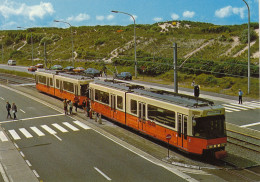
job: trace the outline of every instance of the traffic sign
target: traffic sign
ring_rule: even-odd
[[[168,142],[171,138],[172,137],[171,134],[167,134],[166,136],[166,140],[168,140]]]

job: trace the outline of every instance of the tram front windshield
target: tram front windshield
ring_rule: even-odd
[[[207,117],[195,118],[195,121],[193,121],[193,133],[195,137],[211,139],[222,137],[225,137],[226,135],[225,122],[225,117],[223,116],[209,116]]]

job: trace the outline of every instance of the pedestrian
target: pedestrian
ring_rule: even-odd
[[[243,93],[241,89],[240,88],[238,93],[239,97],[239,104],[242,104],[242,97]]]
[[[6,103],[6,107],[8,114],[7,115],[7,119],[9,116],[12,120],[12,117],[10,113],[11,107],[10,103],[7,101]]]
[[[73,105],[73,103],[70,99],[69,101],[69,105],[68,103],[69,107],[69,114],[72,115]]]
[[[64,110],[66,116],[68,114],[68,110],[67,105],[68,107],[67,99],[64,99],[63,103],[64,105]]]
[[[14,102],[12,105],[12,109],[11,107],[14,119],[18,119],[16,117],[17,107]]]
[[[89,112],[90,114],[90,104],[89,100],[87,100],[86,107],[87,117],[91,116],[90,115]]]
[[[77,96],[74,97],[74,104],[76,113],[77,112],[78,104],[79,104],[79,100]]]
[[[82,103],[82,107],[85,112],[86,109],[86,99],[84,99]]]
[[[193,88],[195,85],[195,81],[193,79],[193,83],[192,81],[191,85]]]

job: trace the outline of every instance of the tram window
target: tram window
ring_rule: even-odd
[[[81,87],[81,96],[85,96],[89,97],[88,92],[88,84],[84,84],[86,85],[80,85]]]
[[[74,88],[73,83],[67,82],[68,81],[63,81],[63,86],[64,90],[74,93]]]
[[[135,100],[131,100],[131,113],[136,114],[137,114],[137,101]]]
[[[175,113],[176,112],[172,111],[155,106],[148,104],[148,119],[156,121],[161,123],[175,128]]]
[[[195,121],[195,126],[193,126],[193,132],[194,136],[203,138],[207,138],[212,139],[226,136],[225,125],[225,117],[223,116],[208,116],[210,117],[196,118]]]
[[[53,86],[53,79],[51,77],[49,81],[50,86]]]
[[[46,86],[46,77],[44,76],[39,75],[39,83],[45,84]]]
[[[56,79],[56,88],[60,88],[60,80]]]
[[[117,96],[117,108],[122,109],[123,109],[123,100],[122,96]]]
[[[109,93],[102,91],[96,89],[95,92],[95,100],[99,101],[106,104],[109,104]]]

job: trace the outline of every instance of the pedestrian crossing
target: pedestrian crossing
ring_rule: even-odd
[[[222,104],[225,109],[225,111],[229,113],[230,112],[234,112],[243,111],[250,110],[259,109],[260,107],[260,101],[252,101],[248,102],[243,102],[243,104],[233,103],[226,104]]]
[[[48,134],[55,135],[59,133],[59,132],[64,133],[79,131],[82,129],[86,130],[91,129],[90,127],[83,123],[79,121],[73,121],[72,123],[66,122],[59,123],[55,123],[48,125],[32,126],[28,128],[23,128],[13,129],[7,130],[7,133],[11,136],[13,140],[20,140],[23,138],[29,139],[35,137],[42,137],[47,135]],[[0,141],[5,142],[9,141],[8,140],[8,138],[6,135],[3,131],[0,131]]]

